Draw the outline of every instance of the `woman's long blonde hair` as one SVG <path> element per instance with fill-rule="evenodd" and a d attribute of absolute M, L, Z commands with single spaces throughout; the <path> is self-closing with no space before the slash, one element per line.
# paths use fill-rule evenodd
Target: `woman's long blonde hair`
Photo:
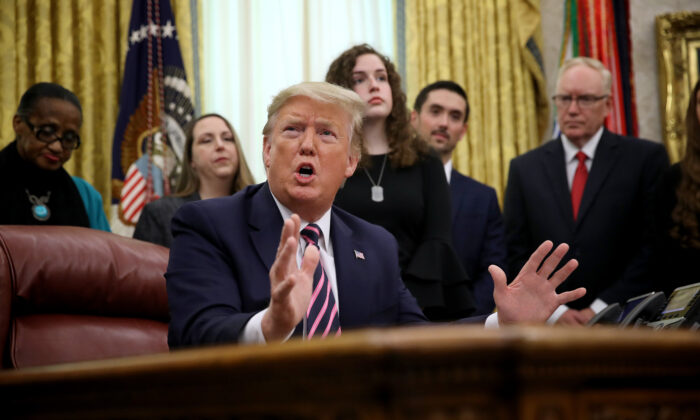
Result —
<path fill-rule="evenodd" d="M 234 177 L 230 193 L 232 194 L 255 182 L 245 159 L 240 143 L 239 138 L 232 126 L 227 119 L 220 115 L 215 113 L 209 113 L 200 116 L 188 123 L 185 129 L 186 139 L 181 173 L 176 186 L 174 196 L 188 196 L 199 191 L 200 185 L 200 180 L 198 175 L 192 168 L 191 164 L 192 160 L 192 152 L 194 141 L 194 129 L 196 124 L 203 119 L 210 117 L 216 117 L 222 120 L 227 126 L 233 135 L 234 139 L 234 143 L 238 157 L 238 168 Z"/>

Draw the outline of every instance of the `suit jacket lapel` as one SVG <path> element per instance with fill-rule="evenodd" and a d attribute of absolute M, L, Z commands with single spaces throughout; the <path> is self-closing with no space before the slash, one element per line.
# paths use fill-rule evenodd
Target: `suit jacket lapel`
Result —
<path fill-rule="evenodd" d="M 248 218 L 248 222 L 251 228 L 250 234 L 251 241 L 255 249 L 269 271 L 273 262 L 274 262 L 283 224 L 283 220 L 270 191 L 267 182 L 255 194 L 251 200 L 250 213 Z"/>
<path fill-rule="evenodd" d="M 561 139 L 558 138 L 549 142 L 544 148 L 544 152 L 542 163 L 549 182 L 554 195 L 554 199 L 565 220 L 571 220 L 573 223 L 573 211 L 571 201 L 571 196 L 568 184 L 567 177 L 565 160 L 563 147 L 561 143 Z"/>
<path fill-rule="evenodd" d="M 619 156 L 618 142 L 614 135 L 605 129 L 596 150 L 591 170 L 587 179 L 583 194 L 576 225 L 579 226 L 595 200 L 595 198 L 600 191 L 606 179 L 612 171 Z"/>
<path fill-rule="evenodd" d="M 366 292 L 370 290 L 367 284 L 369 280 L 366 270 L 367 264 L 365 258 L 371 257 L 367 255 L 363 258 L 359 258 L 355 251 L 365 254 L 361 244 L 355 242 L 352 230 L 332 211 L 331 220 L 331 231 L 339 299 L 340 324 L 344 327 L 366 324 L 369 317 L 370 306 L 361 304 L 366 300 Z"/>

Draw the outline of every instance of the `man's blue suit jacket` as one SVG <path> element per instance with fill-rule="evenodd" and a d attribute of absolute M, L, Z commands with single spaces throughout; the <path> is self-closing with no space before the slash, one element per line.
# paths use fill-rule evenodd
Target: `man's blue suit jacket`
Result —
<path fill-rule="evenodd" d="M 453 245 L 471 281 L 472 289 L 476 305 L 475 315 L 482 314 L 489 314 L 494 310 L 493 289 L 493 281 L 488 271 L 488 266 L 493 263 L 506 271 L 506 251 L 504 226 L 495 190 L 490 187 L 465 176 L 453 169 L 451 173 L 450 184 L 452 207 L 452 221 Z"/>
<path fill-rule="evenodd" d="M 172 222 L 174 240 L 171 247 L 166 279 L 171 318 L 168 341 L 170 348 L 220 342 L 236 342 L 245 325 L 252 316 L 268 306 L 270 297 L 269 271 L 274 260 L 279 242 L 283 221 L 266 182 L 249 187 L 232 196 L 187 203 L 177 212 Z M 372 326 L 387 326 L 427 322 L 425 317 L 400 277 L 397 245 L 393 236 L 381 227 L 370 224 L 333 206 L 331 218 L 331 233 L 338 287 L 340 323 L 343 330 Z"/>

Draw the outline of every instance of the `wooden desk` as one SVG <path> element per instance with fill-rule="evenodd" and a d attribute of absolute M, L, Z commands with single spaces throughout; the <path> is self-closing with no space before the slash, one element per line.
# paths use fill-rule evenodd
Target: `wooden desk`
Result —
<path fill-rule="evenodd" d="M 319 342 L 294 342 L 265 346 L 224 346 L 177 351 L 166 354 L 0 372 L 0 417 L 83 418 L 178 418 L 407 419 L 700 419 L 700 332 L 526 327 L 485 330 L 481 327 L 451 326 L 346 332 L 341 339 Z"/>

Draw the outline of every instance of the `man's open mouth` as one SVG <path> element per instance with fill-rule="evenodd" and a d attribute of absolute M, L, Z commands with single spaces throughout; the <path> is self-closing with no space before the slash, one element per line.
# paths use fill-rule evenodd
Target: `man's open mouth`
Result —
<path fill-rule="evenodd" d="M 312 176 L 314 172 L 313 167 L 306 165 L 299 167 L 299 174 L 303 177 L 308 177 Z"/>

